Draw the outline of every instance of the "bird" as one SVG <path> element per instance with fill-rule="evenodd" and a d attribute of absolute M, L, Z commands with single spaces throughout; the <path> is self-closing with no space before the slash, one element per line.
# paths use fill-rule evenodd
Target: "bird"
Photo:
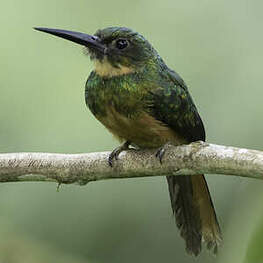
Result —
<path fill-rule="evenodd" d="M 133 30 L 125 27 L 109 27 L 97 30 L 95 34 L 91 35 L 84 33 L 59 29 L 36 27 L 34 29 L 74 42 L 85 47 L 94 67 L 87 80 L 85 87 L 85 101 L 92 114 L 121 142 L 120 146 L 113 150 L 109 156 L 108 161 L 109 165 L 113 166 L 122 151 L 128 150 L 130 146 L 140 149 L 156 149 L 156 156 L 162 164 L 166 149 L 171 145 L 177 146 L 197 141 L 205 141 L 205 129 L 201 118 L 190 94 L 187 86 L 183 79 L 173 70 L 168 67 L 156 50 L 145 37 Z M 212 253 L 216 254 L 222 239 L 221 232 L 214 207 L 204 175 L 182 175 L 174 176 L 166 174 L 172 211 L 181 236 L 185 240 L 186 252 L 191 255 L 197 256 L 201 251 L 203 242 Z"/>

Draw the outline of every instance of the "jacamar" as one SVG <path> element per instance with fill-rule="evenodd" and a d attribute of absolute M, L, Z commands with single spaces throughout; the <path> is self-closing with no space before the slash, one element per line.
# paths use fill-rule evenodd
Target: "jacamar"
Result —
<path fill-rule="evenodd" d="M 36 29 L 74 42 L 81 45 L 85 46 L 91 59 L 94 63 L 94 69 L 88 78 L 85 88 L 85 97 L 87 106 L 95 116 L 111 133 L 117 137 L 122 144 L 109 155 L 109 163 L 111 167 L 121 151 L 128 149 L 130 145 L 143 149 L 150 148 L 158 148 L 157 156 L 161 161 L 168 144 L 177 145 L 186 144 L 194 141 L 205 140 L 205 132 L 203 123 L 186 85 L 182 78 L 174 71 L 169 68 L 150 43 L 140 34 L 124 27 L 109 27 L 98 31 L 93 35 L 57 29 L 41 28 Z M 221 239 L 221 234 L 215 211 L 204 175 L 184 176 L 172 176 L 167 175 L 167 179 L 172 208 L 181 236 L 185 239 L 187 252 L 196 255 L 200 253 L 202 240 L 215 254 Z"/>

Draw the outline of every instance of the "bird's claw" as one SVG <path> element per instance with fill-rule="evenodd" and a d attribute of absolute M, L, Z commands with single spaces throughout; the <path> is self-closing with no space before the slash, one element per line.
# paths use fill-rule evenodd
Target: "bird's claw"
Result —
<path fill-rule="evenodd" d="M 115 149 L 110 153 L 108 160 L 108 164 L 112 167 L 113 167 L 113 162 L 114 160 L 118 160 L 118 157 L 121 151 L 119 148 L 121 147 L 119 147 Z"/>
<path fill-rule="evenodd" d="M 160 148 L 159 148 L 155 155 L 156 157 L 156 159 L 157 157 L 162 165 L 162 160 L 165 153 L 165 149 L 162 147 Z"/>
<path fill-rule="evenodd" d="M 118 160 L 118 157 L 121 152 L 125 150 L 129 149 L 130 141 L 129 143 L 128 141 L 124 143 L 118 147 L 113 150 L 110 154 L 108 158 L 108 163 L 110 167 L 113 167 L 113 164 L 114 160 Z"/>
<path fill-rule="evenodd" d="M 160 164 L 162 164 L 163 158 L 168 147 L 169 147 L 170 143 L 167 143 L 161 147 L 157 150 L 156 155 L 155 153 L 156 158 L 158 158 L 160 162 Z"/>

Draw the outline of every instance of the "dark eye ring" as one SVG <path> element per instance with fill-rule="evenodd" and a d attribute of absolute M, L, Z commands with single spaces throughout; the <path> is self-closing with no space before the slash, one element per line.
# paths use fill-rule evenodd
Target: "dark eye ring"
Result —
<path fill-rule="evenodd" d="M 127 47 L 129 43 L 128 40 L 124 39 L 118 39 L 116 42 L 116 47 L 119 49 L 123 49 Z"/>

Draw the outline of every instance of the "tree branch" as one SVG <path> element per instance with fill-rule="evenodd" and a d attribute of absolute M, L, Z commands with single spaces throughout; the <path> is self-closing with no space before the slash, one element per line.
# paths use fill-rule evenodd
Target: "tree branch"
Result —
<path fill-rule="evenodd" d="M 196 142 L 188 145 L 176 146 L 178 147 L 171 146 L 166 150 L 162 165 L 155 156 L 156 150 L 131 150 L 124 152 L 119 156 L 119 160 L 114 162 L 113 169 L 109 166 L 107 160 L 110 152 L 105 152 L 81 154 L 30 153 L 8 153 L 0 154 L 0 182 L 31 181 L 53 181 L 66 184 L 77 183 L 82 185 L 92 181 L 114 178 L 125 178 L 151 176 L 177 175 L 216 174 L 234 175 L 254 178 L 263 179 L 263 152 L 259 151 L 218 145 L 201 142 Z"/>

